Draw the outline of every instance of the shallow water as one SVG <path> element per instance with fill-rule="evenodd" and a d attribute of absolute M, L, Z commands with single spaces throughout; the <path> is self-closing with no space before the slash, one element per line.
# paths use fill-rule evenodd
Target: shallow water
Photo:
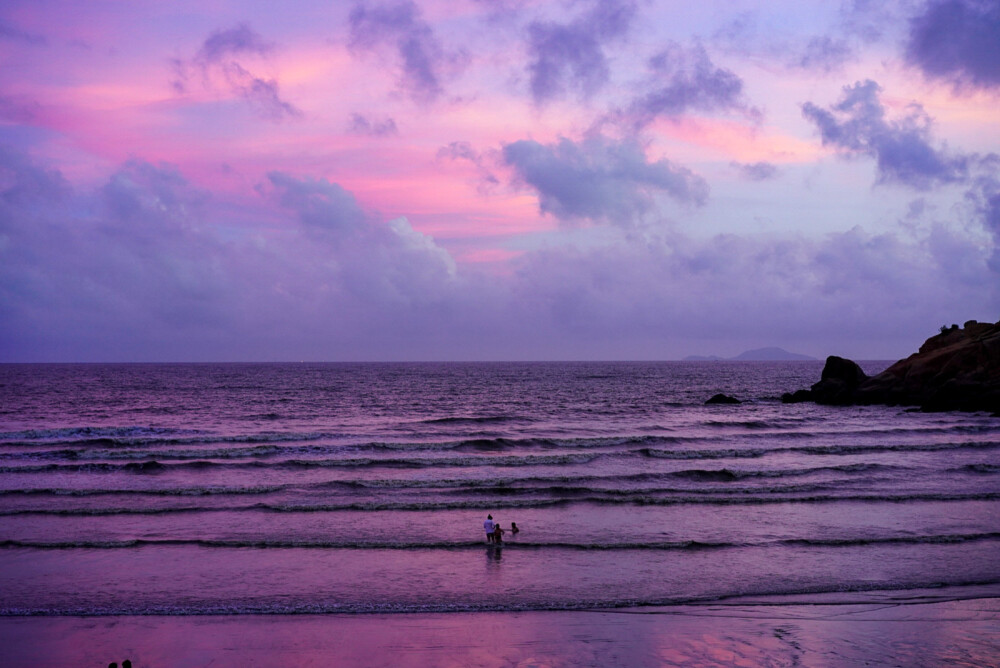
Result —
<path fill-rule="evenodd" d="M 760 363 L 140 365 L 0 365 L 0 615 L 192 615 L 568 610 L 726 601 L 741 596 L 897 593 L 931 587 L 976 596 L 996 593 L 1000 584 L 1000 419 L 976 414 L 924 414 L 897 407 L 836 408 L 778 402 L 781 392 L 808 386 L 819 377 L 821 363 Z M 498 548 L 486 545 L 480 526 L 489 512 L 508 530 L 512 520 L 523 529 Z M 745 401 L 732 407 L 703 405 L 717 391 Z"/>

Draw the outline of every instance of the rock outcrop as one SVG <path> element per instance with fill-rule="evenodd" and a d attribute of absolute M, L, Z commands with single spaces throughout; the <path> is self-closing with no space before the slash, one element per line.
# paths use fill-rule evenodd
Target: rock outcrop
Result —
<path fill-rule="evenodd" d="M 838 357 L 829 357 L 819 382 L 810 389 L 782 395 L 783 402 L 813 401 L 817 403 L 835 405 L 876 404 L 917 406 L 926 411 L 960 410 L 965 411 L 988 411 L 1000 415 L 1000 322 L 993 324 L 969 321 L 961 328 L 954 326 L 927 340 L 915 354 L 894 364 L 877 376 L 867 377 L 855 363 Z"/>
<path fill-rule="evenodd" d="M 740 400 L 734 397 L 720 393 L 714 395 L 705 402 L 707 404 L 741 404 Z"/>

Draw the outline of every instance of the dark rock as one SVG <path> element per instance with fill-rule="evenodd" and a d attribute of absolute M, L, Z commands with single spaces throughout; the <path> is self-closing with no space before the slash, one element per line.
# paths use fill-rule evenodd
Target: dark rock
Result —
<path fill-rule="evenodd" d="M 836 356 L 829 356 L 827 360 L 821 375 L 821 380 L 813 385 L 810 390 L 799 390 L 793 393 L 786 393 L 781 396 L 782 403 L 797 403 L 809 401 L 829 405 L 848 405 L 853 403 L 854 392 L 868 377 L 855 362 Z"/>
<path fill-rule="evenodd" d="M 714 395 L 705 402 L 707 404 L 740 404 L 741 401 L 731 396 L 720 393 Z"/>
<path fill-rule="evenodd" d="M 811 387 L 812 400 L 817 403 L 829 405 L 850 405 L 853 401 L 854 392 L 868 377 L 856 363 L 850 360 L 836 356 L 829 356 L 822 372 L 820 381 Z"/>
<path fill-rule="evenodd" d="M 783 393 L 780 400 L 784 403 L 797 403 L 813 401 L 813 396 L 811 390 L 801 389 L 803 390 L 798 390 L 793 393 Z"/>
<path fill-rule="evenodd" d="M 821 374 L 821 382 L 826 381 L 838 381 L 842 382 L 849 388 L 854 389 L 868 378 L 859 365 L 851 360 L 835 356 L 829 356 Z"/>
<path fill-rule="evenodd" d="M 928 339 L 915 354 L 894 364 L 857 388 L 855 403 L 921 406 L 926 411 L 955 410 L 1000 412 L 1000 322 L 993 324 L 968 321 L 962 329 L 950 329 Z"/>
<path fill-rule="evenodd" d="M 954 410 L 1000 412 L 1000 324 L 979 323 L 971 319 L 962 327 L 942 328 L 940 333 L 928 339 L 915 354 L 897 362 L 881 373 L 869 379 L 853 361 L 837 357 L 829 357 L 820 380 L 811 389 L 783 395 L 782 402 L 814 401 L 818 403 L 835 405 L 874 404 L 917 406 L 926 411 Z"/>

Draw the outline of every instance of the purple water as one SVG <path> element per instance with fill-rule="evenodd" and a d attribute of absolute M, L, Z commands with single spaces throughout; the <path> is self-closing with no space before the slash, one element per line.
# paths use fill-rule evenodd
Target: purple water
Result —
<path fill-rule="evenodd" d="M 780 595 L 906 598 L 933 590 L 958 599 L 1000 593 L 1000 419 L 978 414 L 925 414 L 896 407 L 837 408 L 779 403 L 779 394 L 815 383 L 822 363 L 710 363 L 114 365 L 0 365 L 0 615 L 329 613 L 614 608 Z M 508 530 L 512 520 L 522 529 L 497 548 L 486 545 L 481 527 L 488 512 Z M 738 406 L 705 406 L 704 400 L 721 391 L 745 400 Z"/>

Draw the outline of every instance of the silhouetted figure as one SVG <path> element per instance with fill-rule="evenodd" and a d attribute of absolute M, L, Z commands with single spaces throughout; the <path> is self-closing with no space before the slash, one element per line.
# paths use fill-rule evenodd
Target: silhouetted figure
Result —
<path fill-rule="evenodd" d="M 117 662 L 111 662 L 110 664 L 109 662 L 108 668 L 118 668 L 118 666 Z"/>
<path fill-rule="evenodd" d="M 511 528 L 510 530 L 512 534 L 516 534 L 520 531 L 519 530 L 515 522 L 511 522 Z"/>
<path fill-rule="evenodd" d="M 499 523 L 497 523 L 494 528 L 493 535 L 493 542 L 496 544 L 501 544 L 503 539 L 502 538 L 504 531 L 501 527 Z"/>
<path fill-rule="evenodd" d="M 130 660 L 126 659 L 127 660 L 124 660 L 122 664 L 122 668 L 132 668 L 132 664 Z"/>
<path fill-rule="evenodd" d="M 494 533 L 495 525 L 492 518 L 491 513 L 483 524 L 486 535 L 486 539 L 488 543 L 494 542 Z"/>

